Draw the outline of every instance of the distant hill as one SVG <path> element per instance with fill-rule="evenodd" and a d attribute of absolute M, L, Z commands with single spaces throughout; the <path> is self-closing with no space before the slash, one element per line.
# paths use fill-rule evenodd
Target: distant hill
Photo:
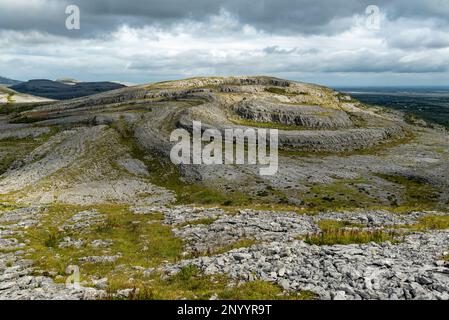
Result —
<path fill-rule="evenodd" d="M 22 82 L 20 81 L 11 79 L 3 77 L 0 76 L 0 85 L 9 86 L 19 84 Z"/>
<path fill-rule="evenodd" d="M 56 81 L 41 79 L 32 80 L 15 85 L 10 87 L 15 91 L 33 95 L 52 99 L 63 100 L 78 98 L 125 87 L 124 85 L 110 82 L 89 82 L 71 83 L 69 84 Z"/>

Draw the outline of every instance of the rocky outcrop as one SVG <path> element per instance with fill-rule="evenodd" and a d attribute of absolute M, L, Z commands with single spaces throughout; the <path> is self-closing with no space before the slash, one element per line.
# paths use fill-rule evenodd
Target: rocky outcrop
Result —
<path fill-rule="evenodd" d="M 338 110 L 309 105 L 293 105 L 257 100 L 250 101 L 245 100 L 234 106 L 234 110 L 241 118 L 259 122 L 276 124 L 276 123 L 313 129 L 333 129 L 354 127 L 354 125 L 347 113 L 341 110 Z"/>

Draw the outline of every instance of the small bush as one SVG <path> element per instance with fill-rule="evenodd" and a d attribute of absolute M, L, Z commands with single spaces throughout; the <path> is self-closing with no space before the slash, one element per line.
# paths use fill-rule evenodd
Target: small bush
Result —
<path fill-rule="evenodd" d="M 49 233 L 47 238 L 44 241 L 44 245 L 49 248 L 56 248 L 61 238 L 61 236 L 58 232 L 54 231 Z"/>

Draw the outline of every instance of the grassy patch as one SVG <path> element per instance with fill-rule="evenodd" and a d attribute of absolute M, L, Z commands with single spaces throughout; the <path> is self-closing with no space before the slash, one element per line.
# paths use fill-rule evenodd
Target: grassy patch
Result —
<path fill-rule="evenodd" d="M 419 231 L 438 230 L 442 230 L 449 229 L 449 215 L 445 215 L 447 216 L 425 216 L 420 218 L 416 224 L 403 226 L 398 226 L 398 228 L 405 228 L 414 231 Z"/>
<path fill-rule="evenodd" d="M 376 199 L 369 195 L 362 189 L 356 187 L 356 183 L 365 183 L 365 180 L 353 180 L 341 179 L 329 184 L 314 184 L 307 193 L 300 195 L 300 199 L 302 199 L 305 206 L 314 211 L 340 210 L 356 208 L 367 208 L 377 201 Z"/>
<path fill-rule="evenodd" d="M 365 225 L 350 222 L 348 221 L 331 220 L 325 219 L 327 220 L 320 220 L 317 224 L 322 231 L 325 232 L 332 231 L 345 228 L 363 228 L 364 226 Z"/>
<path fill-rule="evenodd" d="M 16 159 L 17 158 L 17 154 L 9 153 L 7 154 L 2 156 L 2 157 L 0 160 L 0 174 L 2 174 L 8 170 L 12 164 Z"/>
<path fill-rule="evenodd" d="M 314 129 L 312 128 L 307 128 L 302 126 L 285 124 L 278 122 L 262 122 L 248 119 L 238 118 L 234 117 L 229 119 L 233 124 L 250 127 L 265 128 L 275 129 L 288 131 L 309 130 Z"/>
<path fill-rule="evenodd" d="M 273 93 L 274 94 L 288 96 L 295 96 L 298 94 L 294 93 L 291 93 L 286 90 L 286 89 L 278 87 L 268 87 L 270 88 L 265 88 L 265 92 Z"/>
<path fill-rule="evenodd" d="M 417 177 L 408 177 L 399 175 L 381 174 L 377 174 L 377 176 L 385 180 L 398 185 L 404 189 L 403 198 L 403 203 L 409 206 L 432 207 L 439 203 L 438 202 L 440 197 L 440 190 L 429 183 L 425 180 Z"/>
<path fill-rule="evenodd" d="M 354 244 L 361 244 L 373 242 L 378 243 L 389 241 L 393 242 L 397 240 L 397 236 L 394 232 L 390 231 L 377 230 L 371 231 L 356 230 L 334 229 L 330 229 L 317 234 L 307 235 L 304 240 L 307 243 L 313 245 L 334 245 L 339 244 L 343 245 Z"/>
<path fill-rule="evenodd" d="M 80 265 L 81 281 L 88 285 L 95 278 L 108 277 L 108 290 L 111 294 L 119 289 L 132 288 L 136 289 L 129 299 L 207 299 L 215 295 L 222 299 L 311 299 L 315 297 L 312 293 L 306 292 L 299 294 L 287 294 L 275 284 L 261 281 L 256 281 L 238 284 L 224 275 L 206 276 L 194 267 L 186 267 L 179 273 L 169 278 L 156 274 L 148 277 L 143 275 L 142 268 L 156 267 L 166 263 L 179 261 L 183 245 L 181 240 L 173 236 L 170 227 L 161 225 L 158 220 L 146 215 L 136 215 L 130 212 L 126 206 L 116 205 L 78 206 L 55 204 L 48 209 L 40 224 L 30 228 L 25 237 L 30 240 L 29 247 L 34 250 L 27 256 L 35 262 L 34 267 L 48 275 L 57 275 L 55 279 L 62 282 L 66 279 L 66 267 L 70 265 Z M 78 231 L 64 231 L 59 228 L 77 212 L 94 209 L 107 217 L 104 221 Z M 120 255 L 117 261 L 109 263 L 80 263 L 79 258 L 89 256 L 103 256 L 105 255 Z M 79 248 L 60 248 L 59 243 L 65 237 L 84 240 L 84 244 Z M 112 246 L 97 248 L 90 246 L 91 240 L 112 240 Z M 233 245 L 234 248 L 251 245 L 253 241 L 243 241 Z"/>
<path fill-rule="evenodd" d="M 145 268 L 154 267 L 164 262 L 174 262 L 180 260 L 183 244 L 181 239 L 174 237 L 170 227 L 162 225 L 158 220 L 154 220 L 151 216 L 141 215 L 136 215 L 130 212 L 126 206 L 116 205 L 102 205 L 83 207 L 58 204 L 49 207 L 47 214 L 40 225 L 30 228 L 26 237 L 30 240 L 29 246 L 34 250 L 29 257 L 35 262 L 36 269 L 53 272 L 64 276 L 67 265 L 80 265 L 81 274 L 84 280 L 88 280 L 89 276 L 108 277 L 115 274 L 119 275 L 133 272 L 133 267 L 137 266 Z M 62 231 L 58 228 L 78 212 L 93 209 L 106 216 L 105 221 L 82 230 L 74 231 Z M 81 264 L 78 259 L 87 256 L 105 256 L 121 255 L 119 259 L 113 263 Z M 58 243 L 65 237 L 84 240 L 84 245 L 79 248 L 70 247 L 66 248 L 60 248 Z M 111 246 L 104 248 L 97 248 L 90 245 L 91 241 L 99 239 L 104 240 L 112 240 Z M 116 270 L 117 265 L 122 265 L 124 269 Z"/>

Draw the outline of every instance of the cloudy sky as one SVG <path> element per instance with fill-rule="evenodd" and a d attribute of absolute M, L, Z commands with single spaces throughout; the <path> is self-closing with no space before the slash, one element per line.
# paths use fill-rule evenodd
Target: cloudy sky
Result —
<path fill-rule="evenodd" d="M 83 81 L 114 80 L 142 83 L 196 76 L 229 75 L 268 75 L 335 86 L 368 85 L 449 85 L 449 0 L 225 0 L 0 0 L 0 76 L 19 79 L 72 77 Z M 68 5 L 77 5 L 80 10 L 80 30 L 66 30 L 66 9 Z M 380 11 L 372 10 L 365 11 L 369 5 L 376 5 Z"/>

